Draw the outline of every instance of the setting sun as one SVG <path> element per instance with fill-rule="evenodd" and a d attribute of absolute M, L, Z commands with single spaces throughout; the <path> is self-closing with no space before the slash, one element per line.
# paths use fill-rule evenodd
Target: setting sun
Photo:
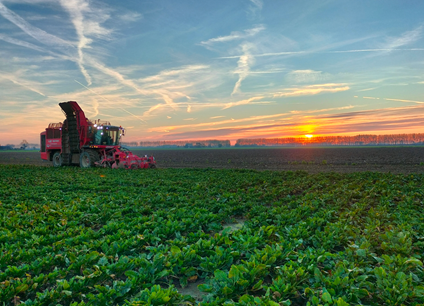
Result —
<path fill-rule="evenodd" d="M 314 136 L 312 134 L 306 134 L 305 137 L 310 139 Z"/>

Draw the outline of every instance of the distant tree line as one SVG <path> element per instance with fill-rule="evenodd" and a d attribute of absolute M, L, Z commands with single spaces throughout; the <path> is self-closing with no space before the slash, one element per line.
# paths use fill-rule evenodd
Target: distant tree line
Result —
<path fill-rule="evenodd" d="M 212 147 L 230 147 L 231 145 L 229 140 L 196 140 L 192 141 L 183 140 L 179 141 L 152 141 L 130 142 L 122 142 L 121 145 L 131 147 L 170 147 L 168 148 L 177 147 L 193 148 Z"/>
<path fill-rule="evenodd" d="M 0 145 L 0 150 L 7 150 L 22 149 L 20 150 L 28 149 L 32 149 L 32 150 L 41 148 L 40 147 L 40 144 L 31 144 L 29 143 L 25 140 L 23 140 L 19 145 L 9 144 L 4 145 Z"/>
<path fill-rule="evenodd" d="M 235 146 L 290 146 L 313 145 L 344 145 L 348 146 L 367 145 L 403 145 L 424 144 L 424 133 L 415 133 L 411 134 L 398 134 L 376 135 L 369 135 L 343 136 L 315 136 L 310 138 L 304 137 L 269 138 L 249 139 L 238 139 Z"/>

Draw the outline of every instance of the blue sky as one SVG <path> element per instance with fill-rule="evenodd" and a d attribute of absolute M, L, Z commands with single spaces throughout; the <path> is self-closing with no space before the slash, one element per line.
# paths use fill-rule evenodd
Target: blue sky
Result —
<path fill-rule="evenodd" d="M 210 1 L 166 0 L 145 1 L 23 0 L 0 0 L 0 143 L 18 143 L 23 139 L 38 143 L 39 134 L 49 123 L 63 121 L 64 117 L 57 103 L 73 100 L 80 104 L 89 118 L 106 120 L 127 127 L 126 141 L 161 140 L 262 138 L 313 135 L 337 135 L 415 133 L 424 133 L 424 30 L 424 1 L 275 1 L 257 0 Z"/>

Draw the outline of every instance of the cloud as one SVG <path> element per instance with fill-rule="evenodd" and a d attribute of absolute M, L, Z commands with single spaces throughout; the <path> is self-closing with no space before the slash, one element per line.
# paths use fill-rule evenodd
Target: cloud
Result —
<path fill-rule="evenodd" d="M 373 88 L 369 88 L 360 90 L 356 90 L 359 92 L 368 91 L 374 90 L 377 88 L 375 87 Z"/>
<path fill-rule="evenodd" d="M 402 46 L 407 45 L 413 43 L 419 39 L 421 38 L 421 34 L 422 32 L 423 26 L 420 26 L 415 29 L 410 31 L 405 32 L 399 37 L 390 38 L 384 46 L 383 48 L 391 50 L 398 48 Z"/>
<path fill-rule="evenodd" d="M 0 78 L 3 78 L 8 80 L 15 84 L 23 87 L 40 95 L 45 97 L 46 95 L 39 90 L 33 87 L 35 86 L 28 81 L 20 80 L 19 81 L 15 78 L 11 76 L 7 76 L 3 74 L 1 76 L 0 74 Z"/>
<path fill-rule="evenodd" d="M 64 57 L 56 54 L 49 50 L 47 51 L 39 47 L 29 43 L 20 41 L 2 36 L 1 39 L 19 45 L 42 52 L 46 52 L 63 58 L 64 59 L 75 61 L 79 66 L 88 83 L 91 84 L 91 79 L 82 64 L 81 47 L 86 45 L 87 41 L 82 40 L 83 44 L 80 43 L 77 50 L 79 54 L 79 58 L 75 58 L 74 56 L 76 49 L 73 43 L 64 40 L 54 35 L 48 33 L 38 28 L 33 26 L 26 21 L 24 19 L 8 9 L 0 1 L 0 15 L 1 15 L 17 26 L 23 31 L 41 43 L 45 44 L 51 48 L 55 48 L 68 55 Z M 69 2 L 69 5 L 74 9 L 73 2 Z"/>
<path fill-rule="evenodd" d="M 384 100 L 395 101 L 409 103 L 423 104 L 424 102 L 424 101 L 407 100 L 403 99 L 398 99 L 384 98 Z"/>
<path fill-rule="evenodd" d="M 57 59 L 67 60 L 75 62 L 77 61 L 76 57 L 75 57 L 71 55 L 65 55 L 53 52 L 53 51 L 46 49 L 43 48 L 28 42 L 9 37 L 0 33 L 0 39 L 9 43 L 23 47 L 41 52 L 42 53 L 47 53 L 54 57 L 43 57 L 45 58 L 42 60 Z M 33 57 L 31 58 L 22 58 L 21 60 L 22 62 L 26 61 L 29 62 L 33 61 L 37 61 L 37 59 Z M 16 58 L 15 56 L 14 59 Z"/>
<path fill-rule="evenodd" d="M 11 60 L 12 62 L 17 63 L 39 63 L 47 61 L 58 60 L 58 58 L 53 56 L 42 56 L 36 57 L 37 56 L 30 58 L 17 57 L 13 57 Z"/>
<path fill-rule="evenodd" d="M 40 29 L 33 26 L 26 21 L 21 17 L 10 10 L 6 7 L 0 1 L 0 14 L 5 18 L 17 26 L 23 31 L 40 42 L 46 45 L 51 46 L 55 46 L 53 47 L 60 46 L 66 48 L 70 51 L 74 48 L 73 44 L 58 37 L 48 33 Z"/>
<path fill-rule="evenodd" d="M 106 101 L 115 108 L 119 109 L 129 114 L 133 117 L 144 123 L 146 123 L 147 122 L 135 114 L 122 107 L 116 105 L 117 100 L 116 99 L 114 104 L 114 102 L 112 102 L 103 95 L 97 93 L 91 89 L 82 84 L 76 80 L 74 80 L 75 82 L 79 84 L 86 89 L 97 96 Z M 97 116 L 99 113 L 99 109 L 98 111 L 99 104 L 96 99 L 93 99 L 93 106 L 94 112 L 93 116 Z"/>
<path fill-rule="evenodd" d="M 334 108 L 320 109 L 305 111 L 298 111 L 294 110 L 289 112 L 273 114 L 269 115 L 254 116 L 250 116 L 245 118 L 233 119 L 233 118 L 225 120 L 199 123 L 188 125 L 178 125 L 168 126 L 154 127 L 149 129 L 149 132 L 163 132 L 164 130 L 169 131 L 180 129 L 193 128 L 198 130 L 204 127 L 210 128 L 211 126 L 215 126 L 245 122 L 259 122 L 265 120 L 265 121 L 285 117 L 294 116 L 301 116 L 307 114 L 325 112 L 329 112 L 337 110 L 341 110 L 354 108 L 355 106 L 350 105 L 346 106 Z"/>
<path fill-rule="evenodd" d="M 324 74 L 320 71 L 308 70 L 295 70 L 286 75 L 290 82 L 291 81 L 297 83 L 313 83 L 319 81 L 324 81 L 330 77 L 330 75 L 328 74 Z"/>
<path fill-rule="evenodd" d="M 139 79 L 138 81 L 145 83 L 154 82 L 162 82 L 165 80 L 169 79 L 173 80 L 175 76 L 179 76 L 187 74 L 200 73 L 204 73 L 203 69 L 204 70 L 212 68 L 208 65 L 187 65 L 181 67 L 177 69 L 168 69 L 160 71 L 158 74 L 143 78 Z"/>
<path fill-rule="evenodd" d="M 238 61 L 238 67 L 234 72 L 234 73 L 239 75 L 239 78 L 235 85 L 233 89 L 232 94 L 233 95 L 240 92 L 240 87 L 243 80 L 249 75 L 250 67 L 254 62 L 254 58 L 249 52 L 252 47 L 252 45 L 246 43 L 241 46 L 242 49 L 244 54 L 240 56 L 239 60 Z"/>
<path fill-rule="evenodd" d="M 88 86 L 92 84 L 92 80 L 90 76 L 83 65 L 84 61 L 84 56 L 83 49 L 88 48 L 93 40 L 87 37 L 89 35 L 93 35 L 99 37 L 105 37 L 110 34 L 110 30 L 104 28 L 100 26 L 99 17 L 100 15 L 100 22 L 105 20 L 109 17 L 100 11 L 96 11 L 96 16 L 90 15 L 89 18 L 85 18 L 84 13 L 92 13 L 92 9 L 90 7 L 88 2 L 84 0 L 60 0 L 61 5 L 67 10 L 71 17 L 71 20 L 77 33 L 78 39 L 78 43 L 77 47 L 78 53 L 78 65 L 87 82 Z"/>
<path fill-rule="evenodd" d="M 422 114 L 424 110 L 424 106 L 420 106 L 382 109 L 376 109 L 344 113 L 328 114 L 324 114 L 313 117 L 304 116 L 305 113 L 301 111 L 290 117 L 289 114 L 276 114 L 277 116 L 265 118 L 265 116 L 252 117 L 236 120 L 233 122 L 246 122 L 247 124 L 232 126 L 226 126 L 214 129 L 209 125 L 200 126 L 197 124 L 192 125 L 196 130 L 172 133 L 175 127 L 170 128 L 171 133 L 169 133 L 164 137 L 172 139 L 200 138 L 211 137 L 230 137 L 231 139 L 244 138 L 285 137 L 297 136 L 304 133 L 305 129 L 312 129 L 314 134 L 331 135 L 366 133 L 383 134 L 383 132 L 388 133 L 414 132 L 416 129 L 424 124 L 424 120 Z M 316 113 L 322 113 L 337 110 L 337 108 L 332 109 L 327 109 L 315 110 Z M 347 109 L 353 106 L 348 106 L 340 109 Z M 258 120 L 265 120 L 261 122 Z"/>
<path fill-rule="evenodd" d="M 212 116 L 214 117 L 210 117 L 210 119 L 216 119 L 226 117 L 224 116 Z"/>
<path fill-rule="evenodd" d="M 87 57 L 87 60 L 90 65 L 100 71 L 114 78 L 122 84 L 130 88 L 131 88 L 140 93 L 147 96 L 152 95 L 158 95 L 164 100 L 166 104 L 161 103 L 151 107 L 143 115 L 143 117 L 148 116 L 155 110 L 162 108 L 167 105 L 176 110 L 177 105 L 169 95 L 169 93 L 159 90 L 146 90 L 139 87 L 133 80 L 125 78 L 123 75 L 111 68 L 106 66 L 103 64 L 90 57 Z"/>
<path fill-rule="evenodd" d="M 372 52 L 376 52 L 399 51 L 424 51 L 424 48 L 399 48 L 395 49 L 389 48 L 379 48 L 377 49 L 361 49 L 345 50 L 323 51 L 310 50 L 290 51 L 277 52 L 267 53 L 253 54 L 254 57 L 262 57 L 285 56 L 308 55 L 313 54 L 322 54 L 345 53 L 353 53 Z M 218 57 L 218 59 L 232 59 L 240 57 L 240 55 L 235 55 L 231 56 Z"/>
<path fill-rule="evenodd" d="M 250 0 L 250 2 L 252 2 L 258 9 L 262 9 L 263 5 L 263 2 L 260 0 Z"/>
<path fill-rule="evenodd" d="M 371 97 L 365 96 L 361 98 L 366 99 L 371 99 L 375 100 L 376 99 L 381 99 L 377 97 Z"/>
<path fill-rule="evenodd" d="M 47 50 L 35 45 L 24 41 L 9 37 L 5 35 L 0 33 L 0 39 L 9 43 L 25 47 L 31 49 L 41 52 L 48 52 Z"/>
<path fill-rule="evenodd" d="M 251 4 L 251 5 L 248 6 L 248 17 L 255 18 L 259 16 L 261 11 L 263 7 L 263 1 L 261 0 L 250 0 Z"/>
<path fill-rule="evenodd" d="M 227 36 L 221 36 L 216 38 L 212 38 L 206 41 L 202 41 L 200 44 L 205 46 L 209 46 L 216 43 L 228 42 L 229 41 L 244 39 L 251 37 L 257 34 L 265 29 L 265 25 L 259 25 L 251 29 L 245 30 L 244 32 L 240 32 L 236 31 Z"/>
<path fill-rule="evenodd" d="M 293 55 L 308 54 L 313 53 L 310 51 L 286 51 L 282 52 L 264 53 L 258 54 L 254 54 L 255 57 L 261 57 L 276 56 L 289 55 Z M 231 59 L 238 58 L 242 55 L 233 55 L 235 56 L 230 56 L 218 57 L 218 59 Z"/>
<path fill-rule="evenodd" d="M 351 88 L 344 83 L 329 83 L 327 84 L 319 84 L 306 86 L 298 88 L 288 88 L 283 92 L 278 92 L 274 94 L 274 97 L 289 97 L 296 96 L 311 95 L 315 95 L 321 93 L 333 93 L 337 92 L 346 91 Z"/>
<path fill-rule="evenodd" d="M 87 8 L 88 4 L 82 1 L 74 0 L 61 0 L 60 2 L 63 7 L 68 11 L 71 16 L 72 22 L 74 25 L 79 39 L 78 44 L 78 65 L 87 82 L 88 86 L 92 84 L 92 81 L 90 76 L 86 70 L 83 65 L 83 48 L 86 48 L 92 41 L 92 40 L 84 36 L 84 25 L 83 10 Z"/>
<path fill-rule="evenodd" d="M 226 103 L 224 107 L 221 109 L 227 109 L 235 106 L 239 106 L 248 104 L 252 104 L 252 101 L 260 100 L 264 98 L 265 97 L 259 96 L 258 97 L 254 97 L 247 99 L 235 102 Z M 267 104 L 271 102 L 269 102 L 261 102 L 261 104 Z"/>
<path fill-rule="evenodd" d="M 143 15 L 139 13 L 135 12 L 127 12 L 127 13 L 119 15 L 118 18 L 123 21 L 128 22 L 134 22 L 139 20 L 143 18 Z"/>
<path fill-rule="evenodd" d="M 389 48 L 380 48 L 376 49 L 361 49 L 345 50 L 341 50 L 329 51 L 325 53 L 353 53 L 372 52 L 381 52 L 397 50 L 400 51 L 424 51 L 424 49 L 422 48 L 411 48 L 407 49 L 403 48 L 399 49 Z"/>
<path fill-rule="evenodd" d="M 350 105 L 348 106 L 339 107 L 333 108 L 321 109 L 305 111 L 305 110 L 300 111 L 294 110 L 295 111 L 290 111 L 290 113 L 295 114 L 309 114 L 313 113 L 326 112 L 338 110 L 352 109 L 353 108 L 357 106 Z"/>
<path fill-rule="evenodd" d="M 0 38 L 9 42 L 39 51 L 46 52 L 64 59 L 71 60 L 77 63 L 89 86 L 92 82 L 91 77 L 83 65 L 86 60 L 83 51 L 84 48 L 89 48 L 92 39 L 87 36 L 107 38 L 111 31 L 102 27 L 100 23 L 108 19 L 109 15 L 99 8 L 93 10 L 85 0 L 61 0 L 62 6 L 67 10 L 71 17 L 71 20 L 75 28 L 79 39 L 76 47 L 73 43 L 64 40 L 60 38 L 31 25 L 21 17 L 8 9 L 0 2 L 0 15 L 12 22 L 27 34 L 34 38 L 38 41 L 61 52 L 68 56 L 62 56 L 29 43 L 20 41 L 2 36 Z M 105 72 L 104 66 L 95 60 L 91 60 L 90 65 L 104 72 Z M 73 55 L 77 53 L 77 58 Z"/>

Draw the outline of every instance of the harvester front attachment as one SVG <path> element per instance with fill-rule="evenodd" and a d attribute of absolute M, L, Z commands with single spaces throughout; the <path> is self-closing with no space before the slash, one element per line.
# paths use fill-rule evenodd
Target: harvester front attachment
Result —
<path fill-rule="evenodd" d="M 147 157 L 147 155 L 140 157 L 134 154 L 128 150 L 120 148 L 122 149 L 115 149 L 109 152 L 105 152 L 99 162 L 94 163 L 98 166 L 102 167 L 106 167 L 114 169 L 118 168 L 129 169 L 135 169 L 156 168 L 156 162 L 154 156 Z"/>

